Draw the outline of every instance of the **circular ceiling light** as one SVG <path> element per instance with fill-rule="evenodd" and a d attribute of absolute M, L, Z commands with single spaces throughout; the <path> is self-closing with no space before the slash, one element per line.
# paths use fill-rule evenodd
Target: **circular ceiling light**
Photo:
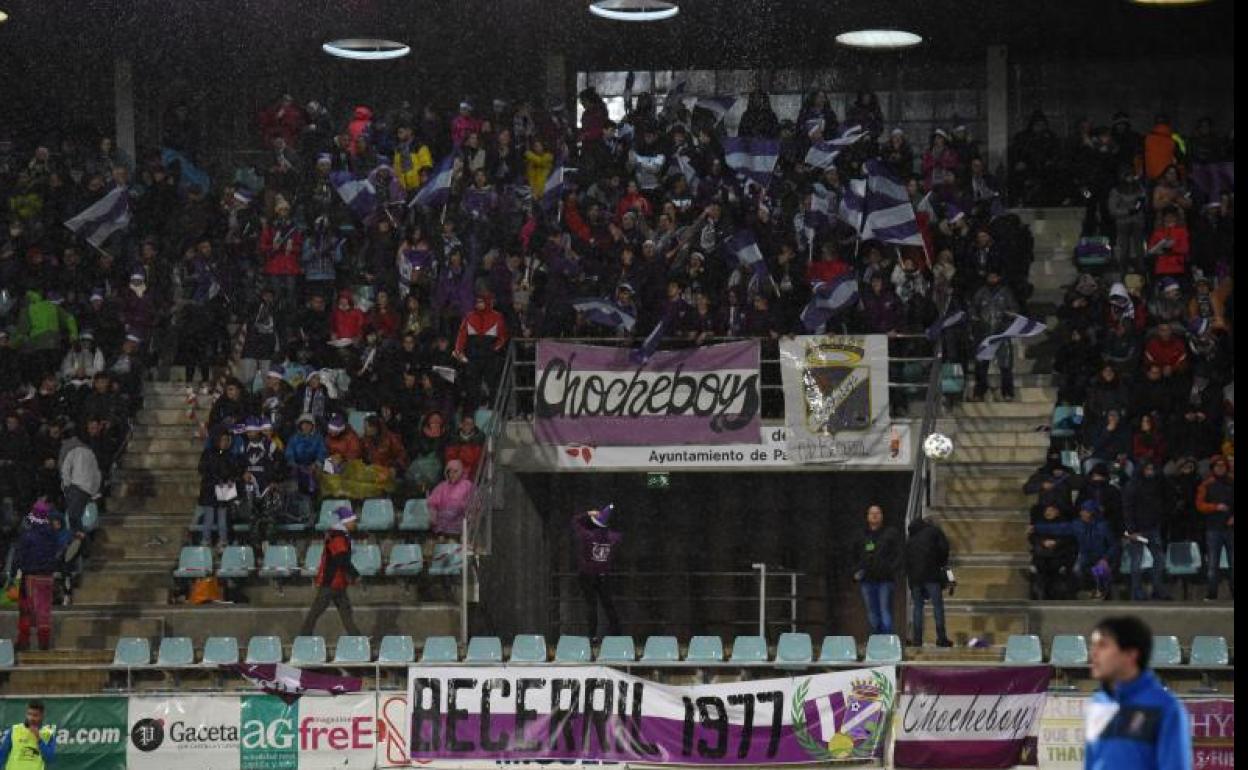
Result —
<path fill-rule="evenodd" d="M 359 60 L 386 60 L 400 58 L 410 53 L 410 47 L 399 42 L 387 40 L 366 38 L 351 38 L 331 41 L 322 45 L 322 50 L 329 55 L 341 58 Z"/>
<path fill-rule="evenodd" d="M 9 17 L 7 13 L 0 9 L 0 23 L 3 23 L 7 21 Z"/>
<path fill-rule="evenodd" d="M 667 0 L 596 0 L 588 6 L 591 14 L 604 18 L 618 21 L 645 22 L 662 21 L 676 16 L 679 12 L 678 5 Z"/>
<path fill-rule="evenodd" d="M 921 43 L 924 39 L 915 33 L 899 30 L 872 29 L 854 31 L 838 34 L 835 39 L 837 43 L 848 47 L 874 49 L 895 49 L 912 47 Z"/>

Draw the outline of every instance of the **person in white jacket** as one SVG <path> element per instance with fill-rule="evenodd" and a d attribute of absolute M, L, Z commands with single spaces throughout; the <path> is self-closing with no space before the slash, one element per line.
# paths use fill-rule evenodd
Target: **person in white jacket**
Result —
<path fill-rule="evenodd" d="M 65 508 L 67 520 L 76 540 L 80 541 L 85 537 L 82 521 L 83 514 L 88 504 L 99 497 L 102 483 L 102 476 L 96 455 L 92 449 L 73 433 L 69 433 L 62 443 L 59 462 L 62 487 L 65 499 Z M 77 549 L 73 549 L 76 555 Z"/>
<path fill-rule="evenodd" d="M 105 368 L 105 361 L 102 351 L 96 347 L 93 333 L 84 330 L 70 351 L 66 353 L 60 368 L 60 379 L 63 384 L 75 387 L 90 387 L 93 376 Z"/>

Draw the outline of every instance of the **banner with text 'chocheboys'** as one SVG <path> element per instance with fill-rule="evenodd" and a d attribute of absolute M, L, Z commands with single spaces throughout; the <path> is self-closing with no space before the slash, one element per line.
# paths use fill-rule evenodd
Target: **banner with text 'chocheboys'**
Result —
<path fill-rule="evenodd" d="M 409 670 L 408 697 L 409 752 L 412 762 L 470 760 L 581 760 L 635 762 L 645 764 L 758 766 L 839 761 L 871 761 L 881 756 L 896 690 L 895 669 L 887 667 L 700 686 L 667 686 L 604 667 L 551 667 L 535 668 L 414 668 Z"/>

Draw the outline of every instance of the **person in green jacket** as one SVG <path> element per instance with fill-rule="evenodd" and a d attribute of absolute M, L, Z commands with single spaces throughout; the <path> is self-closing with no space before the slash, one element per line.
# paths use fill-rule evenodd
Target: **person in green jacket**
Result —
<path fill-rule="evenodd" d="M 17 338 L 27 367 L 26 376 L 29 381 L 38 381 L 43 375 L 58 369 L 66 342 L 72 343 L 78 339 L 78 327 L 75 317 L 61 306 L 59 297 L 49 292 L 47 296 L 36 290 L 29 290 L 26 294 L 26 307 L 18 317 Z"/>

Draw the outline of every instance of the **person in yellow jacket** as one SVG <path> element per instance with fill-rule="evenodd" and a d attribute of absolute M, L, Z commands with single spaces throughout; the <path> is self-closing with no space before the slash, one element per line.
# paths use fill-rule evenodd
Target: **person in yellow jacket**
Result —
<path fill-rule="evenodd" d="M 545 149 L 541 140 L 536 138 L 531 141 L 530 149 L 525 152 L 525 174 L 535 200 L 540 199 L 544 191 L 545 184 L 554 166 L 554 155 Z"/>
<path fill-rule="evenodd" d="M 55 725 L 43 725 L 45 707 L 41 701 L 33 700 L 27 704 L 25 721 L 8 729 L 0 740 L 0 765 L 5 770 L 44 770 L 53 766 L 57 742 Z"/>
<path fill-rule="evenodd" d="M 415 139 L 414 131 L 410 126 L 400 125 L 397 130 L 398 143 L 393 160 L 393 167 L 404 191 L 409 193 L 419 188 L 421 184 L 421 170 L 434 167 L 430 151 L 427 145 Z"/>

